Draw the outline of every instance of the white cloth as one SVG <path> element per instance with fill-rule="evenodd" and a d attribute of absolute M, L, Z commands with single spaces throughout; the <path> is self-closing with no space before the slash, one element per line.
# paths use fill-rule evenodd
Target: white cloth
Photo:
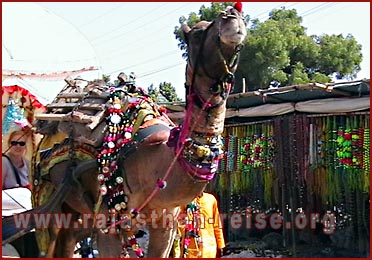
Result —
<path fill-rule="evenodd" d="M 19 187 L 21 188 L 17 188 L 2 190 L 2 216 L 9 216 L 32 209 L 31 196 L 31 191 L 27 188 Z"/>
<path fill-rule="evenodd" d="M 8 258 L 20 258 L 20 256 L 16 249 L 15 248 L 15 247 L 10 244 L 4 244 L 6 245 L 2 245 L 2 256 Z"/>

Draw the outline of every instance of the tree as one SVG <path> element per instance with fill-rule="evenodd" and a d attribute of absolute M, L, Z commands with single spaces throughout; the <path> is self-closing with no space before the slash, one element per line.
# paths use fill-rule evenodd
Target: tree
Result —
<path fill-rule="evenodd" d="M 147 91 L 148 93 L 147 94 L 156 102 L 158 102 L 159 97 L 160 93 L 158 89 L 155 87 L 154 86 L 152 83 L 148 88 Z"/>
<path fill-rule="evenodd" d="M 361 46 L 352 35 L 323 35 L 319 36 L 315 35 L 307 36 L 305 27 L 301 25 L 302 19 L 294 8 L 290 10 L 283 8 L 271 10 L 269 17 L 264 23 L 256 19 L 252 20 L 240 55 L 240 63 L 235 74 L 236 80 L 234 92 L 241 92 L 243 77 L 249 90 L 263 89 L 268 87 L 270 82 L 274 80 L 280 82 L 281 86 L 313 82 L 331 82 L 332 78 L 352 80 L 360 70 L 360 64 L 362 60 Z M 191 13 L 186 21 L 191 26 L 200 20 L 206 17 L 210 20 L 216 17 L 219 12 L 232 3 L 212 3 L 210 8 L 201 7 L 198 15 Z M 182 55 L 187 58 L 186 46 L 181 35 L 179 27 L 175 27 L 174 33 L 179 42 L 179 47 L 186 52 Z M 248 14 L 245 19 L 249 19 Z"/>
<path fill-rule="evenodd" d="M 106 83 L 109 84 L 110 82 L 110 75 L 103 74 L 102 76 L 102 80 Z"/>
<path fill-rule="evenodd" d="M 176 90 L 172 85 L 171 83 L 164 82 L 159 84 L 159 89 L 155 88 L 152 83 L 148 88 L 148 95 L 156 102 L 172 102 L 181 101 L 181 100 L 177 95 Z"/>
<path fill-rule="evenodd" d="M 181 24 L 184 20 L 191 27 L 195 25 L 197 23 L 202 20 L 211 21 L 217 17 L 221 11 L 225 10 L 227 6 L 233 6 L 235 2 L 212 2 L 210 7 L 209 8 L 204 5 L 201 6 L 199 11 L 197 15 L 194 11 L 190 13 L 188 18 L 186 19 L 183 15 L 179 20 Z M 178 47 L 183 51 L 183 58 L 187 58 L 187 47 L 181 28 L 181 26 L 175 26 L 174 33 L 175 37 L 179 42 Z M 244 17 L 247 21 L 249 20 L 249 16 Z"/>
<path fill-rule="evenodd" d="M 362 60 L 361 47 L 352 35 L 348 34 L 345 38 L 341 35 L 325 35 L 315 38 L 321 47 L 320 57 L 322 57 L 318 60 L 319 72 L 327 75 L 336 74 L 336 79 L 344 79 L 342 78 L 352 79 L 356 77 L 356 73 L 360 71 L 360 64 Z"/>
<path fill-rule="evenodd" d="M 170 83 L 162 82 L 164 83 L 160 83 L 159 87 L 159 91 L 162 96 L 169 102 L 172 102 L 181 101 L 181 100 L 177 95 L 175 87 L 173 87 L 171 83 Z"/>

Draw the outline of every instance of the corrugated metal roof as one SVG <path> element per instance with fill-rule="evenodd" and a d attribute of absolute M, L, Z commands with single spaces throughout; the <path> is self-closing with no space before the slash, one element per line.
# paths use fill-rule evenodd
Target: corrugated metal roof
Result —
<path fill-rule="evenodd" d="M 267 114 L 275 114 L 275 108 L 283 110 L 281 114 L 295 111 L 295 104 L 301 102 L 313 100 L 331 99 L 354 98 L 363 97 L 363 104 L 365 104 L 365 97 L 369 97 L 370 93 L 370 82 L 369 78 L 364 80 L 336 83 L 326 83 L 328 84 L 313 83 L 289 86 L 281 87 L 274 89 L 266 89 L 236 94 L 232 94 L 228 97 L 227 104 L 227 110 L 226 117 L 231 119 L 235 117 L 254 117 L 255 114 L 258 116 L 263 113 L 253 113 L 256 111 L 260 111 L 262 105 L 262 110 L 266 110 L 269 104 L 278 105 L 276 106 L 270 106 L 271 112 Z M 178 102 L 176 103 L 166 103 L 160 104 L 168 109 L 168 113 L 171 119 L 178 121 L 183 121 L 185 102 Z M 243 113 L 242 110 L 252 109 L 252 115 L 247 116 L 247 112 Z M 293 106 L 292 110 L 282 108 L 287 104 L 291 104 Z M 280 114 L 280 110 L 276 112 Z"/>
<path fill-rule="evenodd" d="M 236 109 L 252 107 L 267 104 L 275 104 L 291 102 L 295 103 L 309 100 L 330 98 L 351 97 L 360 97 L 370 95 L 370 79 L 366 80 L 340 83 L 330 83 L 326 84 L 314 83 L 281 87 L 274 89 L 266 89 L 230 95 L 227 102 L 227 108 L 236 108 Z"/>

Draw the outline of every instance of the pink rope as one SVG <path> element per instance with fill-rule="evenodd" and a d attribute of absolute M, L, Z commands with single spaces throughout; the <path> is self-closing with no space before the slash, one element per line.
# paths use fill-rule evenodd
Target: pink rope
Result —
<path fill-rule="evenodd" d="M 167 180 L 170 174 L 172 169 L 177 161 L 182 152 L 182 148 L 184 144 L 184 140 L 185 140 L 189 132 L 189 128 L 191 117 L 192 108 L 193 109 L 191 105 L 193 101 L 194 95 L 192 95 L 192 94 L 188 96 L 188 104 L 190 104 L 186 112 L 186 114 L 184 122 L 177 145 L 176 152 L 176 156 L 175 156 L 167 170 L 166 174 L 164 176 L 163 181 Z M 147 198 L 141 205 L 138 209 L 133 209 L 138 213 L 142 210 L 159 191 L 161 188 L 157 185 L 154 190 L 152 192 Z M 203 107 L 199 114 L 197 119 L 194 123 L 191 130 L 190 131 L 196 126 L 202 111 L 204 111 L 209 105 L 209 99 L 208 101 L 204 103 Z M 111 228 L 127 220 L 123 219 L 118 221 L 111 225 L 110 224 L 110 228 Z"/>
<path fill-rule="evenodd" d="M 185 114 L 186 116 L 182 126 L 182 128 L 178 142 L 177 148 L 181 150 L 181 146 L 178 145 L 181 144 L 182 146 L 189 132 L 188 131 L 190 124 L 193 100 L 194 100 L 194 94 L 193 96 L 192 94 L 188 96 L 188 103 L 189 105 Z"/>
<path fill-rule="evenodd" d="M 191 117 L 192 107 L 194 95 L 192 95 L 192 94 L 188 96 L 188 104 L 190 104 L 186 112 L 186 116 L 182 128 L 178 142 L 177 148 L 176 151 L 176 155 L 172 161 L 163 179 L 165 181 L 167 180 L 171 172 L 171 170 L 177 161 L 182 151 L 182 146 L 184 145 L 184 141 L 186 138 L 189 132 L 189 128 Z M 160 189 L 157 185 L 150 195 L 142 204 L 137 210 L 137 212 L 140 212 L 149 202 L 159 191 Z M 208 106 L 209 102 L 209 99 L 203 106 L 202 110 L 200 112 L 204 110 Z M 197 119 L 192 128 L 190 131 L 195 127 L 201 114 L 199 114 Z"/>

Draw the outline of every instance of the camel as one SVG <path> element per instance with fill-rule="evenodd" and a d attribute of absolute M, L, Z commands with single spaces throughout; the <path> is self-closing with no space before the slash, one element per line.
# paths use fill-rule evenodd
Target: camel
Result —
<path fill-rule="evenodd" d="M 177 126 L 167 118 L 166 114 L 148 98 L 133 92 L 133 88 L 120 89 L 110 88 L 98 82 L 93 82 L 84 87 L 79 86 L 79 81 L 67 80 L 68 84 L 64 91 L 71 94 L 87 93 L 69 115 L 69 120 L 52 121 L 44 119 L 37 122 L 38 132 L 44 136 L 34 156 L 33 167 L 35 183 L 34 201 L 37 212 L 58 212 L 71 213 L 76 225 L 80 225 L 85 213 L 93 217 L 88 222 L 87 228 L 60 228 L 55 223 L 43 234 L 47 236 L 48 246 L 43 249 L 47 257 L 72 257 L 74 247 L 79 238 L 88 236 L 98 229 L 107 233 L 98 232 L 98 246 L 101 257 L 119 257 L 125 249 L 120 240 L 128 241 L 139 257 L 143 257 L 132 238 L 135 231 L 143 225 L 147 226 L 150 239 L 147 254 L 148 258 L 168 258 L 175 235 L 179 207 L 190 202 L 215 176 L 219 159 L 223 156 L 221 134 L 223 130 L 227 98 L 234 84 L 234 73 L 237 69 L 239 52 L 246 35 L 246 29 L 242 14 L 241 3 L 236 3 L 234 7 L 230 6 L 213 21 L 201 21 L 191 28 L 184 22 L 181 27 L 188 47 L 188 60 L 186 70 L 186 86 L 187 100 L 186 115 L 182 124 Z M 86 125 L 81 123 L 93 112 L 83 106 L 88 103 L 91 107 L 103 105 L 107 108 L 100 120 L 88 132 Z M 109 217 L 103 228 L 95 226 L 97 222 L 94 217 L 101 213 Z M 65 112 L 61 107 L 48 110 L 50 118 Z M 124 107 L 132 112 L 125 123 Z M 145 113 L 134 109 L 146 105 Z M 119 226 L 121 231 L 116 233 Z"/>

